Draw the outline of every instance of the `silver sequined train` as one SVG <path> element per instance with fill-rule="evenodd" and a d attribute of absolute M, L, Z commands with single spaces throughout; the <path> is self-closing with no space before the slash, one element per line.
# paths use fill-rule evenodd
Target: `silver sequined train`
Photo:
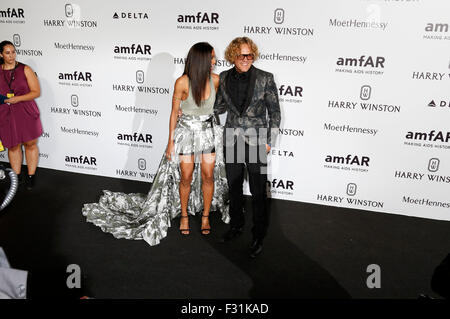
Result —
<path fill-rule="evenodd" d="M 221 213 L 221 218 L 224 223 L 229 223 L 228 191 L 223 154 L 223 129 L 213 115 L 196 116 L 183 114 L 178 121 L 174 134 L 175 154 L 170 161 L 163 155 L 151 188 L 148 195 L 134 193 L 130 194 L 105 190 L 98 203 L 90 203 L 83 206 L 82 212 L 88 221 L 98 226 L 105 232 L 110 233 L 117 238 L 144 240 L 151 246 L 159 244 L 161 239 L 167 236 L 167 231 L 171 224 L 171 220 L 180 215 L 181 211 L 179 192 L 180 172 L 178 154 L 195 154 L 195 165 L 188 206 L 188 213 L 192 215 L 203 210 L 203 197 L 201 187 L 201 181 L 200 158 L 198 154 L 205 150 L 216 149 L 216 159 L 214 171 L 214 193 L 211 208 L 212 213 L 216 211 Z"/>

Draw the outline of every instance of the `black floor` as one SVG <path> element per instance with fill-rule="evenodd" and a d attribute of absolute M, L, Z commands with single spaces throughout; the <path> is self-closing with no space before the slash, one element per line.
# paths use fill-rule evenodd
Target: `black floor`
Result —
<path fill-rule="evenodd" d="M 117 191 L 146 193 L 150 185 L 145 183 L 71 173 L 47 169 L 38 169 L 37 185 L 33 191 L 20 190 L 11 204 L 0 213 L 0 245 L 5 251 L 12 267 L 29 271 L 28 298 L 78 298 L 85 296 L 96 298 L 203 298 L 398 298 L 416 298 L 421 294 L 439 297 L 431 291 L 430 280 L 434 269 L 450 251 L 450 222 L 439 221 L 270 199 L 271 222 L 263 253 L 255 260 L 248 258 L 248 246 L 250 242 L 250 222 L 243 236 L 229 244 L 220 244 L 219 239 L 227 228 L 214 213 L 211 217 L 213 231 L 209 237 L 201 236 L 199 218 L 191 219 L 191 234 L 185 238 L 178 233 L 178 220 L 174 220 L 168 236 L 157 246 L 151 247 L 146 242 L 117 239 L 84 220 L 80 210 L 84 203 L 97 201 L 102 189 Z M 79 265 L 82 274 L 81 288 L 69 289 L 66 284 L 68 276 L 67 267 L 72 264 Z M 381 288 L 368 289 L 366 282 L 368 276 L 367 265 L 378 264 L 381 270 Z M 247 200 L 247 211 L 252 211 Z"/>

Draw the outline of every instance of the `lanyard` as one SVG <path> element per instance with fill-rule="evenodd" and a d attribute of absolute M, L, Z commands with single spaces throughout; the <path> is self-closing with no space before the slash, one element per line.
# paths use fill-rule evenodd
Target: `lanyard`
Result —
<path fill-rule="evenodd" d="M 4 79 L 7 84 L 9 88 L 9 92 L 11 93 L 15 93 L 14 92 L 11 86 L 12 83 L 15 79 L 15 70 L 18 64 L 16 63 L 15 67 L 14 68 L 11 72 L 11 77 L 8 83 L 6 76 L 6 71 L 8 70 L 2 70 L 3 72 Z"/>

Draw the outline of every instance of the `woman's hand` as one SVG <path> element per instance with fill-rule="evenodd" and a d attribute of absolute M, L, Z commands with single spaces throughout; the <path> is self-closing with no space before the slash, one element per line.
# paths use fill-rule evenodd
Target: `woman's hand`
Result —
<path fill-rule="evenodd" d="M 174 142 L 172 141 L 168 143 L 166 150 L 166 158 L 170 161 L 172 158 L 173 153 L 174 155 Z"/>
<path fill-rule="evenodd" d="M 12 104 L 15 104 L 19 102 L 20 102 L 20 100 L 18 96 L 15 96 L 8 99 L 6 99 L 5 98 L 4 103 Z"/>

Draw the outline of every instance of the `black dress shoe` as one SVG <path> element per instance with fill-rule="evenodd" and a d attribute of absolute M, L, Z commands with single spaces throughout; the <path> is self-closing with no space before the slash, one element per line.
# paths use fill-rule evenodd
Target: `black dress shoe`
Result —
<path fill-rule="evenodd" d="M 228 242 L 242 234 L 242 228 L 231 228 L 224 234 L 222 238 L 222 242 Z"/>
<path fill-rule="evenodd" d="M 263 243 L 262 239 L 257 239 L 253 241 L 250 247 L 250 257 L 252 258 L 256 258 L 262 251 L 263 247 Z"/>

